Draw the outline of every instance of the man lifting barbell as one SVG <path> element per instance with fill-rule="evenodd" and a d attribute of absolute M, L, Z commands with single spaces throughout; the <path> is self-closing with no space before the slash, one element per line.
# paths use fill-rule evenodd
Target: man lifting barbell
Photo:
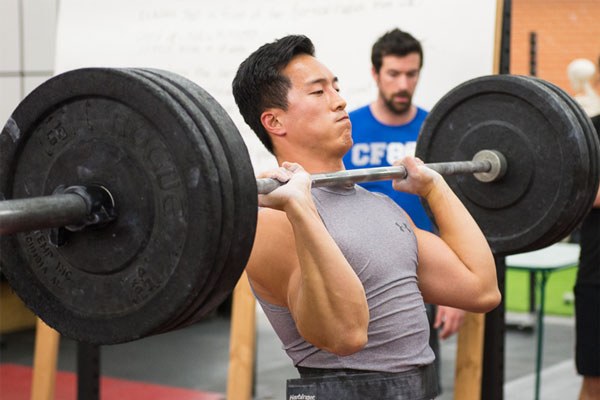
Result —
<path fill-rule="evenodd" d="M 0 244 L 2 273 L 25 304 L 50 326 L 63 335 L 82 342 L 97 344 L 121 343 L 185 327 L 210 314 L 232 291 L 247 263 L 255 236 L 259 193 L 265 194 L 282 185 L 270 178 L 256 180 L 246 146 L 231 119 L 216 100 L 195 83 L 168 71 L 133 68 L 84 68 L 59 74 L 37 87 L 17 106 L 0 134 Z M 501 256 L 542 248 L 568 235 L 588 213 L 598 192 L 600 147 L 591 121 L 567 94 L 547 82 L 529 77 L 505 75 L 473 78 L 450 91 L 433 107 L 419 135 L 415 154 L 428 163 L 426 168 L 408 162 L 409 171 L 428 171 L 420 183 L 429 186 L 432 170 L 439 172 L 479 226 L 494 255 Z M 299 90 L 288 91 L 281 74 L 274 75 L 280 103 L 269 106 L 275 118 L 267 119 L 282 156 L 320 173 L 309 176 L 313 187 L 332 185 L 336 188 L 314 190 L 322 202 L 336 198 L 333 215 L 326 215 L 329 204 L 315 203 L 333 233 L 349 239 L 371 226 L 369 209 L 344 208 L 353 198 L 335 192 L 358 181 L 405 178 L 406 169 L 398 166 L 383 170 L 325 171 L 342 167 L 337 162 L 346 145 L 331 136 L 336 131 L 322 128 L 332 125 L 347 129 L 345 119 L 331 121 L 312 103 L 336 98 L 341 109 L 344 101 L 331 92 L 331 76 L 327 69 L 306 53 L 282 61 L 310 60 L 306 72 L 317 68 L 327 80 L 312 83 L 323 88 L 303 93 L 311 101 L 290 101 L 296 108 L 286 108 L 282 101 Z M 367 242 L 358 244 L 365 253 L 379 257 L 398 255 L 388 250 L 399 248 L 413 255 L 412 270 L 391 269 L 404 285 L 412 285 L 414 324 L 401 329 L 421 331 L 417 312 L 422 300 L 416 286 L 416 238 L 422 236 L 401 213 L 387 232 L 383 222 L 374 233 L 364 231 Z M 355 314 L 352 320 L 325 320 L 330 333 L 337 324 L 356 322 L 360 331 L 343 331 L 350 342 L 334 342 L 342 353 L 350 352 L 364 342 L 364 315 Z M 377 319 L 378 312 L 397 303 L 372 304 L 370 280 L 357 307 L 372 306 L 370 332 L 386 321 Z M 425 294 L 444 297 L 467 283 L 449 281 Z M 364 350 L 335 360 L 352 360 L 386 339 L 372 333 Z M 387 352 L 381 364 L 358 363 L 358 369 L 380 370 L 400 352 Z M 341 287 L 343 297 L 358 284 L 354 276 L 346 286 L 327 279 L 321 283 Z M 452 211 L 440 214 L 437 201 L 433 212 L 443 225 L 452 222 Z M 425 250 L 420 255 L 421 271 L 436 254 Z M 262 210 L 259 236 L 265 236 L 264 216 L 277 215 L 274 211 Z M 471 246 L 482 240 L 461 238 L 451 246 Z M 349 275 L 335 275 L 335 279 L 351 278 L 354 270 L 336 253 Z M 408 348 L 427 362 L 427 348 Z M 339 301 L 322 306 L 346 309 L 353 306 Z M 403 185 L 419 191 L 413 175 Z M 282 247 L 278 241 L 291 241 L 290 236 L 277 237 L 271 247 Z M 459 251 L 481 251 L 489 255 L 486 245 Z M 436 191 L 446 185 L 433 173 Z M 419 282 L 425 288 L 441 283 L 425 279 Z M 258 294 L 267 297 L 259 282 L 253 281 Z M 309 317 L 308 330 L 321 339 Z M 283 223 L 281 232 L 291 236 L 290 226 Z M 307 232 L 322 235 L 331 243 L 330 232 Z M 254 129 L 263 129 L 260 117 L 256 117 Z M 406 243 L 395 239 L 399 234 L 412 239 Z M 306 186 L 299 196 L 309 202 Z M 387 201 L 381 198 L 367 197 L 378 204 Z M 248 99 L 258 90 L 250 85 Z M 283 305 L 289 300 L 276 291 Z M 296 121 L 287 117 L 297 114 L 304 116 Z M 315 224 L 324 229 L 312 210 Z M 397 292 L 381 290 L 384 297 Z M 314 347 L 316 355 L 329 354 Z M 472 221 L 465 226 L 472 236 Z M 356 250 L 342 245 L 341 251 Z M 288 250 L 278 256 L 291 257 Z M 327 119 L 311 121 L 316 115 Z M 462 274 L 471 274 L 463 265 Z"/>
<path fill-rule="evenodd" d="M 408 178 L 393 181 L 395 189 L 417 194 L 427 200 L 440 229 L 440 237 L 417 228 L 406 214 L 387 197 L 369 193 L 357 186 L 340 185 L 311 190 L 309 173 L 343 170 L 342 157 L 352 146 L 351 127 L 336 77 L 315 58 L 312 42 L 304 36 L 288 36 L 260 48 L 242 63 L 233 82 L 234 96 L 244 118 L 282 166 L 265 174 L 288 184 L 261 197 L 255 243 L 246 269 L 255 294 L 302 378 L 288 381 L 288 398 L 340 399 L 433 398 L 437 395 L 437 381 L 433 363 L 434 355 L 428 344 L 429 332 L 423 300 L 478 312 L 488 312 L 500 302 L 493 256 L 484 236 L 471 216 L 440 175 L 409 156 L 404 161 Z"/>

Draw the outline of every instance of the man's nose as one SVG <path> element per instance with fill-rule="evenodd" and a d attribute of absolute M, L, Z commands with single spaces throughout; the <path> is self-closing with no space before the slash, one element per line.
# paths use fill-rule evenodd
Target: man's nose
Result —
<path fill-rule="evenodd" d="M 335 110 L 342 109 L 342 110 L 346 108 L 347 103 L 343 97 L 338 93 L 340 92 L 335 91 L 334 94 L 335 92 L 332 102 L 333 103 L 333 107 Z"/>
<path fill-rule="evenodd" d="M 399 91 L 402 90 L 407 90 L 409 86 L 408 82 L 408 78 L 407 75 L 403 74 L 401 74 L 397 76 L 395 81 L 396 85 L 396 87 Z"/>

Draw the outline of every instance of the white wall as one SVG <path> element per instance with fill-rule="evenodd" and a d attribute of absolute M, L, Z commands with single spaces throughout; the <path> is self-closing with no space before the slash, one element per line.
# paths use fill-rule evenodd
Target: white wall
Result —
<path fill-rule="evenodd" d="M 496 0 L 285 0 L 228 0 L 210 1 L 188 0 L 61 0 L 59 9 L 56 72 L 87 66 L 152 67 L 167 69 L 192 79 L 215 97 L 231 116 L 246 140 L 255 168 L 261 169 L 272 163 L 272 159 L 247 127 L 239 115 L 231 93 L 231 81 L 240 62 L 259 46 L 287 34 L 296 33 L 307 34 L 315 43 L 317 55 L 340 79 L 342 93 L 348 102 L 348 108 L 352 109 L 372 100 L 376 92 L 370 76 L 370 49 L 374 40 L 393 26 L 409 31 L 424 43 L 425 63 L 415 102 L 429 109 L 444 93 L 465 80 L 492 72 Z"/>
<path fill-rule="evenodd" d="M 0 39 L 0 119 L 2 126 L 16 107 L 22 98 L 41 83 L 53 75 L 56 32 L 57 0 L 0 0 L 0 26 L 2 27 Z"/>

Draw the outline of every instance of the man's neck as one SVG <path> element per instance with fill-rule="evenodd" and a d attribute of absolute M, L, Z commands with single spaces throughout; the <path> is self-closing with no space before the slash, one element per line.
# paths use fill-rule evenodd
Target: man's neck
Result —
<path fill-rule="evenodd" d="M 312 157 L 306 157 L 300 156 L 297 152 L 293 155 L 295 156 L 282 154 L 277 156 L 278 165 L 281 165 L 285 161 L 299 163 L 307 172 L 312 174 L 319 173 L 338 171 L 345 169 L 344 167 L 342 158 L 336 158 L 324 159 Z"/>
<path fill-rule="evenodd" d="M 417 113 L 417 108 L 415 105 L 411 105 L 409 109 L 405 112 L 401 114 L 394 113 L 385 105 L 381 99 L 375 100 L 370 106 L 371 111 L 376 120 L 385 125 L 395 126 L 398 125 L 403 125 L 408 123 L 414 119 Z"/>

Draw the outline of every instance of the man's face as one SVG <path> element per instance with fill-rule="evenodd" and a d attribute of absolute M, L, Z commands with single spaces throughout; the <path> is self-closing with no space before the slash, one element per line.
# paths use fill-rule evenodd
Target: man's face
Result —
<path fill-rule="evenodd" d="M 410 53 L 405 56 L 388 55 L 383 57 L 382 62 L 382 66 L 378 74 L 373 70 L 373 75 L 378 87 L 380 97 L 384 102 L 390 111 L 397 115 L 401 115 L 409 111 L 412 103 L 412 97 L 414 93 L 418 82 L 420 70 L 420 55 L 417 53 Z"/>
<path fill-rule="evenodd" d="M 320 151 L 328 151 L 329 147 L 344 154 L 352 146 L 351 127 L 347 112 L 345 111 L 346 103 L 339 93 L 338 81 L 329 69 L 312 56 L 303 54 L 296 56 L 283 70 L 283 74 L 289 78 L 292 85 L 287 96 L 288 108 L 282 117 L 288 136 L 304 148 Z"/>

